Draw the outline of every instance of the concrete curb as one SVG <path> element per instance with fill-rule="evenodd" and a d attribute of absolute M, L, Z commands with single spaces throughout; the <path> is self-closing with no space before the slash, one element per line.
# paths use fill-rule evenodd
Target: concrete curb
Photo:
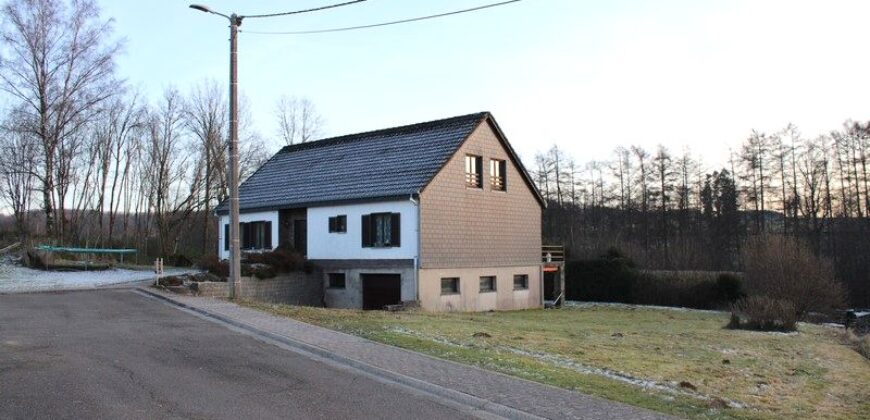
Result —
<path fill-rule="evenodd" d="M 180 302 L 162 294 L 138 286 L 134 291 L 147 297 L 155 298 L 174 306 L 190 311 L 214 322 L 223 323 L 247 332 L 254 336 L 265 340 L 278 342 L 297 350 L 301 353 L 315 356 L 378 378 L 382 378 L 434 397 L 442 399 L 493 415 L 503 418 L 514 419 L 529 419 L 540 420 L 545 418 L 533 414 L 448 388 L 374 366 L 358 360 L 334 354 L 326 349 L 299 341 L 280 335 L 264 331 L 250 325 Z"/>

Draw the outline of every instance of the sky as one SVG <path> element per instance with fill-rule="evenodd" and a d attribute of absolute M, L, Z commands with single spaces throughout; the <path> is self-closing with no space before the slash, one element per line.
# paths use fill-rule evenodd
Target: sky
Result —
<path fill-rule="evenodd" d="M 846 119 L 869 120 L 870 58 L 865 49 L 870 36 L 870 1 L 733 0 L 729 1 L 529 0 L 457 16 L 372 29 L 312 35 L 261 35 L 244 31 L 294 31 L 359 25 L 445 12 L 491 3 L 497 0 L 370 0 L 358 4 L 310 14 L 243 21 L 239 42 L 240 90 L 250 106 L 250 123 L 266 138 L 276 137 L 275 104 L 281 95 L 305 96 L 314 102 L 325 121 L 325 134 L 333 136 L 490 110 L 528 167 L 535 153 L 556 144 L 580 162 L 610 158 L 616 145 L 640 145 L 651 150 L 660 144 L 679 154 L 686 146 L 712 166 L 725 162 L 729 148 L 737 148 L 753 128 L 770 134 L 794 122 L 805 136 L 814 136 L 839 128 Z M 206 80 L 228 83 L 228 28 L 224 19 L 190 9 L 186 0 L 99 0 L 105 17 L 114 17 L 116 35 L 126 38 L 126 53 L 118 59 L 118 73 L 154 101 L 171 85 L 185 91 Z M 197 0 L 222 13 L 256 14 L 310 8 L 341 0 L 245 1 Z M 269 146 L 277 151 L 279 145 L 276 139 Z"/>

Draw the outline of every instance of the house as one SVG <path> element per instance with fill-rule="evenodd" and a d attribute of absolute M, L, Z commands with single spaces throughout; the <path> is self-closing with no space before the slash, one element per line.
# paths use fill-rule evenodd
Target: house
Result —
<path fill-rule="evenodd" d="M 323 270 L 324 300 L 328 307 L 378 309 L 388 304 L 416 301 L 425 309 L 475 311 L 530 308 L 542 306 L 541 216 L 545 202 L 491 114 L 487 112 L 285 146 L 240 186 L 240 216 L 243 252 L 270 250 L 280 245 L 292 246 Z M 225 203 L 217 209 L 220 216 L 220 257 L 229 258 L 228 211 Z"/>

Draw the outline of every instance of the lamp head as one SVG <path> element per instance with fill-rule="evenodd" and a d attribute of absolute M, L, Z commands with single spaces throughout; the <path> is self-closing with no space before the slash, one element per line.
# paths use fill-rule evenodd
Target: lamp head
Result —
<path fill-rule="evenodd" d="M 190 7 L 189 8 L 197 10 L 208 13 L 212 13 L 211 9 L 204 5 L 196 4 L 192 4 L 188 6 Z"/>

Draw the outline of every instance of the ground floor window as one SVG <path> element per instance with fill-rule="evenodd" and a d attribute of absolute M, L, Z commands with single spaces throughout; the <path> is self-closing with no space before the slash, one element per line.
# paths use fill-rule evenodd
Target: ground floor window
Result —
<path fill-rule="evenodd" d="M 459 281 L 460 281 L 458 277 L 451 277 L 447 278 L 441 278 L 441 295 L 454 295 L 460 293 L 459 285 Z"/>
<path fill-rule="evenodd" d="M 249 250 L 272 249 L 271 229 L 271 221 L 253 221 L 255 222 L 240 223 L 240 248 Z M 224 224 L 224 249 L 229 250 L 229 224 Z"/>
<path fill-rule="evenodd" d="M 524 274 L 514 275 L 513 284 L 514 282 L 514 290 L 523 290 L 528 289 L 528 275 Z"/>
<path fill-rule="evenodd" d="M 496 291 L 496 276 L 481 276 L 480 279 L 480 293 L 488 292 L 492 292 Z"/>
<path fill-rule="evenodd" d="M 345 273 L 328 273 L 328 287 L 332 289 L 346 289 L 346 277 Z"/>

